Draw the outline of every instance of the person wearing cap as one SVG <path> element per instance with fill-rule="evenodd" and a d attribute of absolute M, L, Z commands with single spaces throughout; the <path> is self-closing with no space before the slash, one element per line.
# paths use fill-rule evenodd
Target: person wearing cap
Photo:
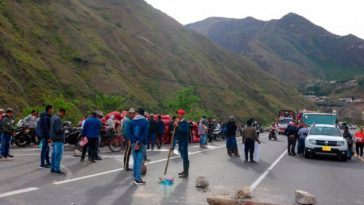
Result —
<path fill-rule="evenodd" d="M 344 130 L 343 135 L 344 139 L 347 141 L 348 146 L 348 150 L 347 155 L 348 155 L 348 159 L 351 159 L 354 154 L 353 151 L 353 146 L 354 142 L 353 141 L 353 137 L 351 133 L 350 134 L 348 126 L 344 126 Z"/>
<path fill-rule="evenodd" d="M 64 132 L 62 119 L 63 119 L 66 113 L 65 109 L 61 108 L 58 113 L 52 116 L 50 120 L 50 138 L 53 144 L 52 158 L 51 163 L 51 173 L 60 174 L 65 174 L 65 173 L 61 171 L 61 163 L 63 155 L 64 146 L 65 140 L 65 136 Z"/>
<path fill-rule="evenodd" d="M 144 157 L 145 155 L 146 147 L 148 136 L 149 131 L 148 122 L 144 116 L 145 112 L 143 108 L 138 108 L 136 111 L 136 115 L 134 119 L 131 121 L 129 130 L 128 128 L 127 130 L 126 128 L 127 136 L 130 136 L 131 146 L 132 150 L 132 154 L 134 162 L 133 170 L 134 174 L 133 173 L 134 179 L 134 184 L 139 185 L 144 185 L 146 182 L 142 180 L 141 173 L 142 166 Z"/>
<path fill-rule="evenodd" d="M 41 160 L 40 164 L 40 168 L 50 168 L 51 165 L 50 160 L 49 154 L 50 146 L 49 148 L 50 134 L 50 120 L 53 112 L 53 108 L 52 105 L 47 105 L 45 108 L 45 112 L 41 113 L 40 118 L 38 124 L 37 122 L 36 134 L 39 138 L 41 142 L 41 147 L 40 160 Z"/>
<path fill-rule="evenodd" d="M 97 146 L 101 128 L 102 124 L 100 118 L 100 116 L 97 111 L 96 111 L 92 113 L 90 117 L 85 120 L 82 131 L 82 136 L 86 137 L 88 141 L 84 146 L 82 151 L 81 160 L 82 161 L 84 161 L 85 155 L 88 149 L 88 160 L 93 163 L 97 162 L 95 161 L 97 157 Z"/>
<path fill-rule="evenodd" d="M 190 131 L 190 126 L 188 122 L 184 119 L 184 117 L 186 113 L 183 109 L 181 109 L 176 112 L 177 113 L 177 117 L 175 121 L 174 120 L 175 133 L 176 131 L 175 136 L 177 139 L 179 143 L 181 157 L 183 161 L 183 171 L 179 173 L 178 174 L 180 178 L 188 178 L 189 174 L 189 166 L 190 164 L 188 156 L 188 147 Z"/>
<path fill-rule="evenodd" d="M 296 154 L 296 146 L 297 142 L 298 130 L 293 121 L 291 121 L 288 126 L 284 133 L 288 138 L 288 155 L 293 156 L 297 155 Z"/>
<path fill-rule="evenodd" d="M 130 133 L 129 131 L 131 122 L 135 116 L 135 110 L 134 108 L 130 108 L 128 112 L 128 113 L 123 120 L 123 126 L 122 131 L 126 145 L 126 147 L 124 155 L 124 169 L 127 171 L 131 171 L 133 170 L 129 168 L 129 163 L 131 152 L 131 148 Z"/>
<path fill-rule="evenodd" d="M 1 145 L 1 159 L 6 161 L 8 160 L 12 160 L 13 156 L 9 154 L 9 152 L 11 137 L 14 133 L 16 128 L 15 126 L 15 122 L 13 118 L 13 110 L 10 108 L 9 107 L 6 111 L 6 115 L 4 117 L 2 121 L 2 126 Z"/>

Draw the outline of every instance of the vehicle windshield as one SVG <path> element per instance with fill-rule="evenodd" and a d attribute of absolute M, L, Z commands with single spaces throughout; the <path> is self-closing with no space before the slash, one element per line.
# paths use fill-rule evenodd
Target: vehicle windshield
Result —
<path fill-rule="evenodd" d="M 326 124 L 335 125 L 337 121 L 337 117 L 334 115 L 312 114 L 305 114 L 303 117 L 303 121 L 306 125 L 319 124 Z"/>
<path fill-rule="evenodd" d="M 312 127 L 310 131 L 309 135 L 323 135 L 332 136 L 341 137 L 341 133 L 339 129 L 335 127 Z"/>
<path fill-rule="evenodd" d="M 287 124 L 293 120 L 288 118 L 287 118 L 285 119 L 281 119 L 279 120 L 279 124 Z"/>

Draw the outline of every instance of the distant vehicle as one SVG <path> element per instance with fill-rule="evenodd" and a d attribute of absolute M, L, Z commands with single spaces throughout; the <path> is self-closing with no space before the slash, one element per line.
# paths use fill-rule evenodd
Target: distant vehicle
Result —
<path fill-rule="evenodd" d="M 344 129 L 345 126 L 348 126 L 348 123 L 344 122 L 339 122 L 338 125 L 340 129 Z"/>
<path fill-rule="evenodd" d="M 278 132 L 280 134 L 284 134 L 285 130 L 287 129 L 288 125 L 291 121 L 294 121 L 293 118 L 287 117 L 282 117 L 280 118 L 279 118 L 277 122 Z"/>
<path fill-rule="evenodd" d="M 296 119 L 296 115 L 295 111 L 291 110 L 280 110 L 278 113 L 278 118 L 292 118 L 294 120 Z"/>
<path fill-rule="evenodd" d="M 337 126 L 330 124 L 313 124 L 310 128 L 307 138 L 305 140 L 305 158 L 309 158 L 318 155 L 335 156 L 339 159 L 343 161 L 347 161 L 347 157 L 348 147 L 347 141 L 344 139 L 342 134 L 340 130 Z"/>
<path fill-rule="evenodd" d="M 351 124 L 347 127 L 349 127 L 349 129 L 357 129 L 359 127 L 357 125 Z"/>
<path fill-rule="evenodd" d="M 302 120 L 306 125 L 310 126 L 314 124 L 323 124 L 336 125 L 337 123 L 337 117 L 335 114 L 325 113 L 304 113 L 302 116 Z"/>

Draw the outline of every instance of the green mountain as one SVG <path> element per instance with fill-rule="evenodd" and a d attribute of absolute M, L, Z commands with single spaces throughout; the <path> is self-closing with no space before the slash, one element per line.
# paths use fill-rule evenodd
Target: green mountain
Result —
<path fill-rule="evenodd" d="M 195 93 L 201 100 L 201 106 L 222 118 L 232 114 L 243 117 L 256 116 L 263 118 L 273 118 L 277 109 L 284 108 L 298 109 L 305 105 L 302 96 L 293 89 L 286 89 L 286 85 L 276 79 L 271 77 L 246 58 L 228 52 L 211 43 L 209 39 L 186 28 L 171 18 L 141 0 L 38 0 L 34 1 L 20 0 L 1 0 L 0 5 L 0 101 L 3 106 L 11 106 L 19 111 L 25 107 L 38 105 L 44 102 L 44 98 L 57 98 L 62 95 L 67 102 L 72 102 L 79 110 L 84 111 L 97 107 L 97 94 L 111 96 L 124 96 L 126 106 L 143 106 L 154 112 L 166 112 L 165 100 L 174 96 L 175 92 L 185 87 L 193 87 Z"/>
<path fill-rule="evenodd" d="M 300 87 L 306 83 L 318 80 L 341 80 L 352 79 L 353 77 L 364 76 L 364 40 L 358 38 L 352 35 L 344 36 L 337 36 L 316 25 L 304 18 L 296 14 L 291 13 L 278 20 L 262 21 L 250 17 L 243 19 L 211 18 L 185 26 L 210 38 L 214 42 L 218 45 L 228 50 L 245 56 L 255 62 L 267 72 L 284 81 Z"/>

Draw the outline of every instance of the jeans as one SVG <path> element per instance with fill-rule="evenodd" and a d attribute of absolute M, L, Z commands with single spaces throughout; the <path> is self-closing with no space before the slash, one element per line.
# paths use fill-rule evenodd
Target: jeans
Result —
<path fill-rule="evenodd" d="M 296 154 L 295 149 L 297 141 L 297 138 L 295 137 L 289 136 L 288 139 L 288 149 L 287 147 L 288 151 L 289 156 L 290 155 L 294 155 Z"/>
<path fill-rule="evenodd" d="M 50 163 L 49 154 L 49 148 L 50 150 L 49 146 L 48 141 L 47 139 L 42 139 L 41 141 L 42 145 L 41 150 L 41 166 L 44 166 L 46 162 L 46 164 L 52 164 Z"/>
<path fill-rule="evenodd" d="M 185 162 L 189 161 L 188 154 L 188 141 L 181 141 L 180 143 L 179 141 L 180 152 L 182 160 Z"/>
<path fill-rule="evenodd" d="M 130 140 L 126 139 L 125 138 L 127 145 L 126 143 L 126 147 L 124 155 L 124 169 L 129 169 L 129 161 L 131 153 L 131 147 Z"/>
<path fill-rule="evenodd" d="M 303 154 L 305 149 L 305 139 L 303 138 L 299 138 L 298 141 L 298 154 Z"/>
<path fill-rule="evenodd" d="M 255 144 L 254 140 L 250 139 L 246 139 L 245 142 L 244 153 L 245 151 L 245 160 L 248 160 L 248 154 L 250 154 L 250 160 L 253 161 L 253 156 L 255 148 Z"/>
<path fill-rule="evenodd" d="M 60 167 L 62 159 L 63 154 L 64 144 L 63 142 L 54 142 L 53 145 L 52 159 L 51 164 L 51 168 L 52 170 L 57 172 L 60 171 Z"/>
<path fill-rule="evenodd" d="M 141 172 L 143 161 L 143 159 L 145 154 L 146 148 L 145 150 L 145 145 L 143 145 L 139 144 L 140 149 L 136 151 L 135 149 L 136 143 L 132 144 L 132 154 L 134 162 L 133 171 L 134 180 L 136 181 L 140 181 L 142 179 L 141 176 Z"/>
<path fill-rule="evenodd" d="M 201 134 L 200 137 L 200 145 L 206 145 L 207 143 L 207 138 L 206 140 L 207 136 L 206 134 Z"/>
<path fill-rule="evenodd" d="M 10 144 L 11 138 L 11 134 L 7 133 L 2 133 L 1 138 L 1 156 L 4 157 L 8 157 L 9 153 Z"/>
<path fill-rule="evenodd" d="M 362 157 L 363 155 L 363 151 L 364 143 L 356 142 L 356 151 L 357 155 Z"/>
<path fill-rule="evenodd" d="M 154 146 L 156 143 L 156 133 L 149 133 L 148 140 L 148 147 L 149 149 L 149 145 L 152 144 L 152 148 L 154 148 Z"/>
<path fill-rule="evenodd" d="M 228 154 L 235 153 L 233 154 L 237 154 L 238 150 L 237 148 L 237 144 L 236 137 L 234 136 L 230 136 L 226 137 L 226 146 Z"/>

